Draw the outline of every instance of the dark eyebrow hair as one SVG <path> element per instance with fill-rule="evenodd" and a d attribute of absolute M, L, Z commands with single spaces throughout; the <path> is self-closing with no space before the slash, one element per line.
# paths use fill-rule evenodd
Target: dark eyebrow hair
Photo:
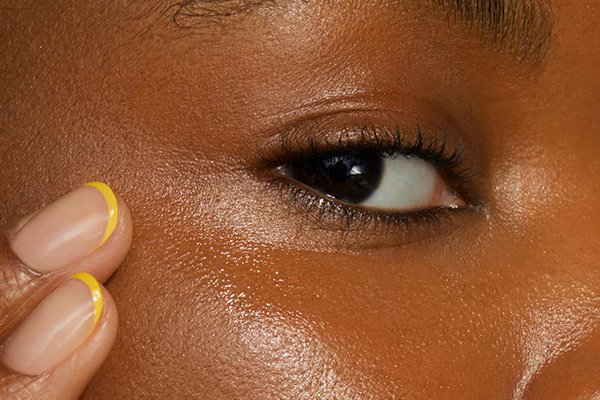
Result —
<path fill-rule="evenodd" d="M 545 54 L 549 46 L 553 28 L 553 17 L 551 5 L 549 0 L 425 0 L 429 5 L 445 13 L 449 23 L 458 24 L 479 35 L 480 39 L 488 42 L 500 49 L 504 49 L 520 61 L 541 60 Z"/>
<path fill-rule="evenodd" d="M 534 60 L 541 61 L 548 49 L 553 27 L 552 13 L 550 0 L 394 0 L 393 3 L 412 3 L 421 8 L 426 7 L 430 10 L 441 12 L 451 26 L 460 26 L 478 35 L 482 41 L 490 43 L 498 49 L 506 51 L 521 63 Z M 282 0 L 182 0 L 175 5 L 176 11 L 173 20 L 179 27 L 189 27 L 198 25 L 202 21 L 218 21 L 223 17 L 249 13 L 258 8 L 278 3 Z M 308 2 L 321 0 L 298 0 Z"/>
<path fill-rule="evenodd" d="M 257 8 L 265 6 L 268 2 L 273 4 L 274 0 L 183 0 L 170 7 L 176 7 L 176 11 L 173 17 L 174 22 L 179 26 L 196 26 L 195 22 L 188 23 L 195 18 L 214 19 L 247 13 Z"/>

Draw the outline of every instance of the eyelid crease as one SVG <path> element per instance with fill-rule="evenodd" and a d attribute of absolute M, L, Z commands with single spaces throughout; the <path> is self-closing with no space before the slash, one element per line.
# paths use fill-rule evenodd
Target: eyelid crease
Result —
<path fill-rule="evenodd" d="M 331 151 L 348 149 L 354 147 L 362 149 L 369 148 L 378 149 L 407 147 L 407 143 L 413 142 L 420 147 L 424 146 L 426 137 L 428 142 L 435 140 L 443 141 L 448 149 L 462 146 L 465 142 L 456 135 L 451 135 L 444 129 L 423 123 L 415 118 L 407 118 L 411 121 L 405 124 L 406 117 L 396 118 L 388 115 L 382 120 L 376 116 L 372 117 L 368 116 L 371 112 L 364 112 L 359 110 L 360 121 L 354 122 L 346 122 L 354 119 L 355 114 L 351 113 L 347 116 L 343 114 L 337 114 L 327 115 L 293 124 L 277 131 L 258 144 L 260 156 L 266 161 L 273 158 L 280 162 L 282 154 L 288 154 L 288 159 L 293 160 L 298 152 L 300 156 L 305 155 L 307 150 L 320 154 Z M 404 127 L 410 124 L 417 130 L 410 131 Z M 337 122 L 338 117 L 342 122 Z"/>

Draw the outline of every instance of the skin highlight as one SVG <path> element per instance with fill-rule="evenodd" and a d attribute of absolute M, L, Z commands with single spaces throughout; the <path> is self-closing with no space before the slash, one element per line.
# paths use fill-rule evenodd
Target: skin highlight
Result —
<path fill-rule="evenodd" d="M 594 399 L 600 390 L 600 213 L 599 108 L 600 6 L 594 1 L 553 0 L 554 32 L 542 61 L 525 64 L 428 11 L 406 7 L 391 13 L 384 2 L 347 1 L 293 2 L 187 24 L 172 22 L 176 9 L 163 2 L 30 3 L 0 8 L 0 53 L 4 57 L 0 79 L 0 158 L 6 167 L 0 173 L 0 222 L 15 214 L 27 214 L 85 181 L 104 180 L 128 203 L 135 225 L 134 245 L 123 265 L 106 285 L 119 308 L 119 335 L 110 357 L 82 398 L 230 399 L 321 398 Z M 481 211 L 420 231 L 417 237 L 407 239 L 381 226 L 370 227 L 368 247 L 361 233 L 321 228 L 312 213 L 270 184 L 260 157 L 261 149 L 287 125 L 303 131 L 302 121 L 318 119 L 330 114 L 329 127 L 368 121 L 390 126 L 392 119 L 408 127 L 413 120 L 445 128 L 465 142 L 476 177 L 472 183 Z"/>

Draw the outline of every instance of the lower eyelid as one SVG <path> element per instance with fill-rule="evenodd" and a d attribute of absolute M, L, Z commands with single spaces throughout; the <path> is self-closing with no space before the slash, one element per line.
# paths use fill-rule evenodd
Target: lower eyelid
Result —
<path fill-rule="evenodd" d="M 274 179 L 268 183 L 268 192 L 275 192 L 280 201 L 295 206 L 291 208 L 284 206 L 292 214 L 286 224 L 286 228 L 296 224 L 297 235 L 318 240 L 319 246 L 327 247 L 361 249 L 391 247 L 404 245 L 446 235 L 460 227 L 465 227 L 464 219 L 478 216 L 470 206 L 463 209 L 440 208 L 408 213 L 380 213 L 376 211 L 350 206 L 324 198 L 310 189 L 302 188 L 284 178 Z"/>

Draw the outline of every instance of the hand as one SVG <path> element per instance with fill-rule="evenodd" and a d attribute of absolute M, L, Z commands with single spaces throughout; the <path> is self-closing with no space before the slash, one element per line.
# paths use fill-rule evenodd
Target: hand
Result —
<path fill-rule="evenodd" d="M 0 236 L 0 362 L 0 399 L 7 400 L 78 399 L 107 356 L 115 338 L 118 324 L 117 311 L 111 296 L 99 282 L 105 282 L 123 260 L 131 243 L 132 225 L 130 213 L 121 200 L 117 199 L 110 188 L 103 183 L 91 182 L 79 188 L 39 211 L 24 218 L 13 225 L 5 228 Z"/>

